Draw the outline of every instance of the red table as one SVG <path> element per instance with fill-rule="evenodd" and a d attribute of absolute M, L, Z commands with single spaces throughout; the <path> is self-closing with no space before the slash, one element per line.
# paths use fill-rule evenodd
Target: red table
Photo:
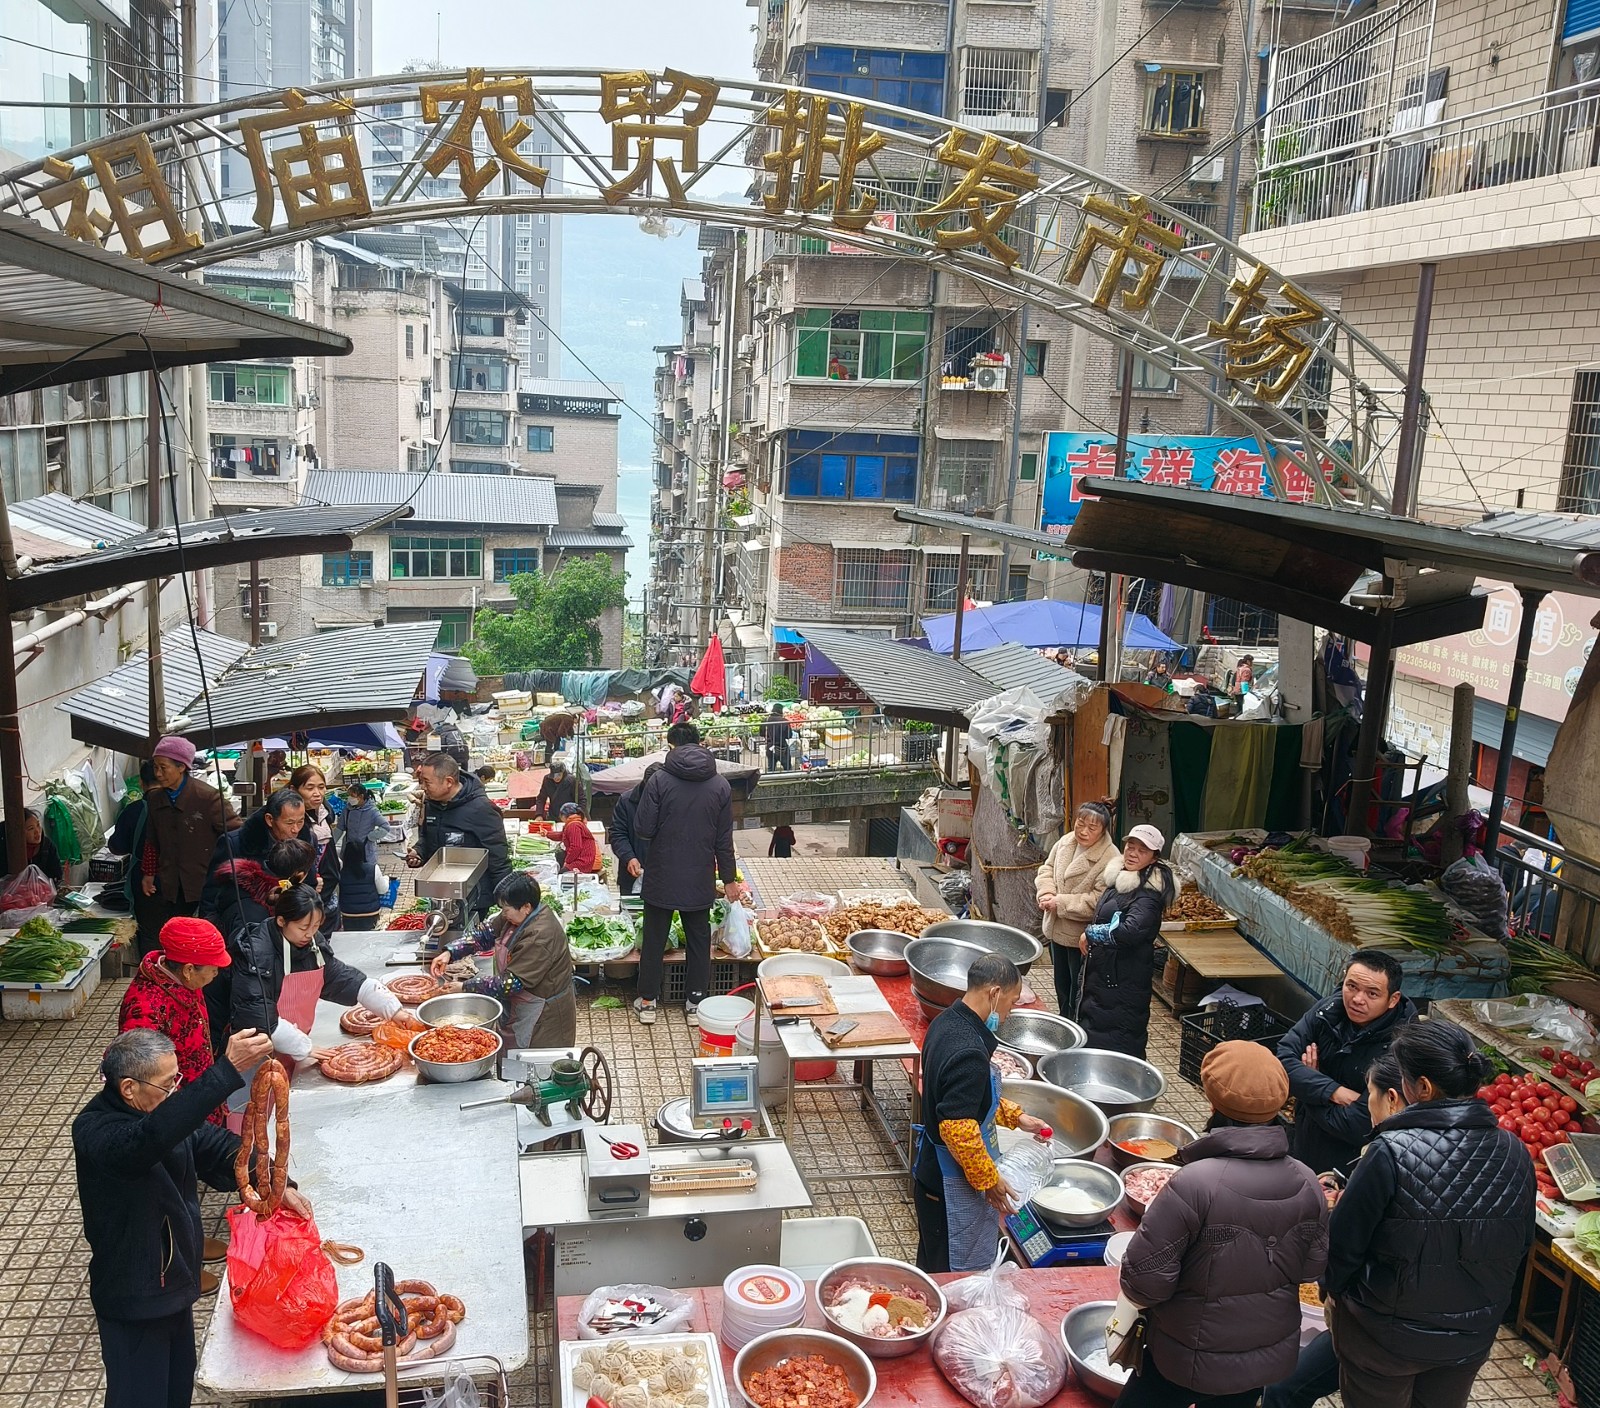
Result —
<path fill-rule="evenodd" d="M 1095 1300 L 1115 1300 L 1118 1288 L 1118 1271 L 1104 1266 L 1053 1270 L 1028 1270 L 1018 1273 L 1032 1313 L 1054 1336 L 1065 1313 L 1076 1305 Z M 901 1358 L 874 1361 L 878 1382 L 873 1408 L 972 1408 L 944 1379 L 925 1350 Z M 721 1287 L 685 1289 L 679 1292 L 697 1303 L 690 1331 L 718 1333 L 723 1299 Z M 1070 1373 L 1067 1385 L 1049 1408 L 1104 1408 L 1104 1400 L 1085 1390 Z M 584 1296 L 565 1296 L 557 1301 L 557 1333 L 560 1340 L 576 1339 L 576 1321 Z M 722 1347 L 723 1374 L 730 1387 L 730 1401 L 739 1405 L 743 1401 L 731 1386 L 734 1351 Z M 811 1296 L 809 1282 L 806 1327 L 826 1328 Z M 963 1278 L 961 1273 L 934 1277 L 942 1284 Z"/>
<path fill-rule="evenodd" d="M 929 1023 L 920 1006 L 909 976 L 890 977 L 879 976 L 875 979 L 887 1002 L 906 1030 L 912 1041 L 921 1047 L 925 1038 Z M 1018 1003 L 1019 1007 L 1029 1010 L 1040 1009 L 1043 1005 L 1035 994 L 1030 1002 Z M 1031 991 L 1029 980 L 1024 978 L 1024 997 Z"/>

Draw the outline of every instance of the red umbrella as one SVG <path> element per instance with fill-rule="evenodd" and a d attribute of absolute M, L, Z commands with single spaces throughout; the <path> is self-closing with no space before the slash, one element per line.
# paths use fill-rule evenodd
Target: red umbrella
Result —
<path fill-rule="evenodd" d="M 698 697 L 711 697 L 714 701 L 714 709 L 719 712 L 727 696 L 726 670 L 722 646 L 719 636 L 713 635 L 690 683 L 691 692 Z"/>

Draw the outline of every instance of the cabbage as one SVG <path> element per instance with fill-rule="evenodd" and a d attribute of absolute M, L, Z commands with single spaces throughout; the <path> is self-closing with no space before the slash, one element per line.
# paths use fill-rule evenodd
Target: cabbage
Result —
<path fill-rule="evenodd" d="M 1592 1256 L 1600 1257 L 1600 1212 L 1589 1212 L 1581 1215 L 1577 1222 L 1574 1235 L 1579 1246 Z"/>

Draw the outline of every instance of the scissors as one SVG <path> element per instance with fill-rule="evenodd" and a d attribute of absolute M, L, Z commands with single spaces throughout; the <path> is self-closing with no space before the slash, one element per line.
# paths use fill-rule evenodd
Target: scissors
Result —
<path fill-rule="evenodd" d="M 619 1161 L 626 1161 L 639 1157 L 642 1151 L 639 1146 L 625 1141 L 611 1141 L 602 1135 L 599 1136 L 610 1150 L 613 1159 Z"/>

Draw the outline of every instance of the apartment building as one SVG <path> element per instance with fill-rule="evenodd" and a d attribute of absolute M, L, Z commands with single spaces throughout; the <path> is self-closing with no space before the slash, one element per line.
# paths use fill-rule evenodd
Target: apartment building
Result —
<path fill-rule="evenodd" d="M 1585 0 L 1534 0 L 1508 7 L 1485 0 L 1401 0 L 1365 11 L 1338 30 L 1278 55 L 1249 248 L 1311 291 L 1338 302 L 1345 317 L 1403 365 L 1408 354 L 1422 262 L 1436 265 L 1425 385 L 1431 401 L 1415 510 L 1424 518 L 1455 522 L 1506 510 L 1600 514 L 1600 65 L 1600 11 Z M 1411 751 L 1439 758 L 1449 749 L 1452 687 L 1467 679 L 1479 693 L 1473 731 L 1480 778 L 1492 775 L 1521 607 L 1514 593 L 1498 593 L 1481 632 L 1404 651 L 1398 659 L 1391 733 Z M 1515 797 L 1530 766 L 1542 766 L 1594 637 L 1592 601 L 1549 596 L 1537 615 L 1512 788 Z"/>
<path fill-rule="evenodd" d="M 561 486 L 586 486 L 594 489 L 596 508 L 611 515 L 617 511 L 618 433 L 624 396 L 621 387 L 600 382 L 567 380 L 524 376 L 516 397 L 520 428 L 516 444 L 518 465 L 522 472 L 553 475 Z"/>
<path fill-rule="evenodd" d="M 658 460 L 651 627 L 669 653 L 705 629 L 718 601 L 769 627 L 837 623 L 898 636 L 914 630 L 919 617 L 954 608 L 959 544 L 948 535 L 895 522 L 894 508 L 913 504 L 1038 526 L 1047 434 L 1056 430 L 1112 431 L 1116 422 L 1119 359 L 1114 347 L 1059 319 L 949 273 L 866 254 L 826 237 L 706 232 L 707 259 L 694 301 L 686 297 L 683 344 L 664 352 L 656 383 L 662 432 L 671 441 Z M 1328 24 L 1328 6 L 1266 7 L 1272 29 L 1246 45 L 1244 17 L 1230 0 L 1164 6 L 1142 0 L 1101 0 L 1086 11 L 1041 0 L 902 0 L 759 0 L 755 60 L 762 78 L 888 103 L 1027 143 L 1152 193 L 1198 224 L 1226 225 L 1235 175 L 1248 184 L 1252 163 L 1211 154 L 1255 89 L 1262 48 Z M 1133 428 L 1191 435 L 1216 428 L 1217 418 L 1154 357 L 1132 362 Z M 1067 569 L 974 537 L 967 595 L 988 601 L 1073 589 Z M 930 197 L 922 163 L 879 156 L 874 161 L 880 220 L 906 219 Z M 760 188 L 765 141 L 759 136 L 746 152 Z"/>

